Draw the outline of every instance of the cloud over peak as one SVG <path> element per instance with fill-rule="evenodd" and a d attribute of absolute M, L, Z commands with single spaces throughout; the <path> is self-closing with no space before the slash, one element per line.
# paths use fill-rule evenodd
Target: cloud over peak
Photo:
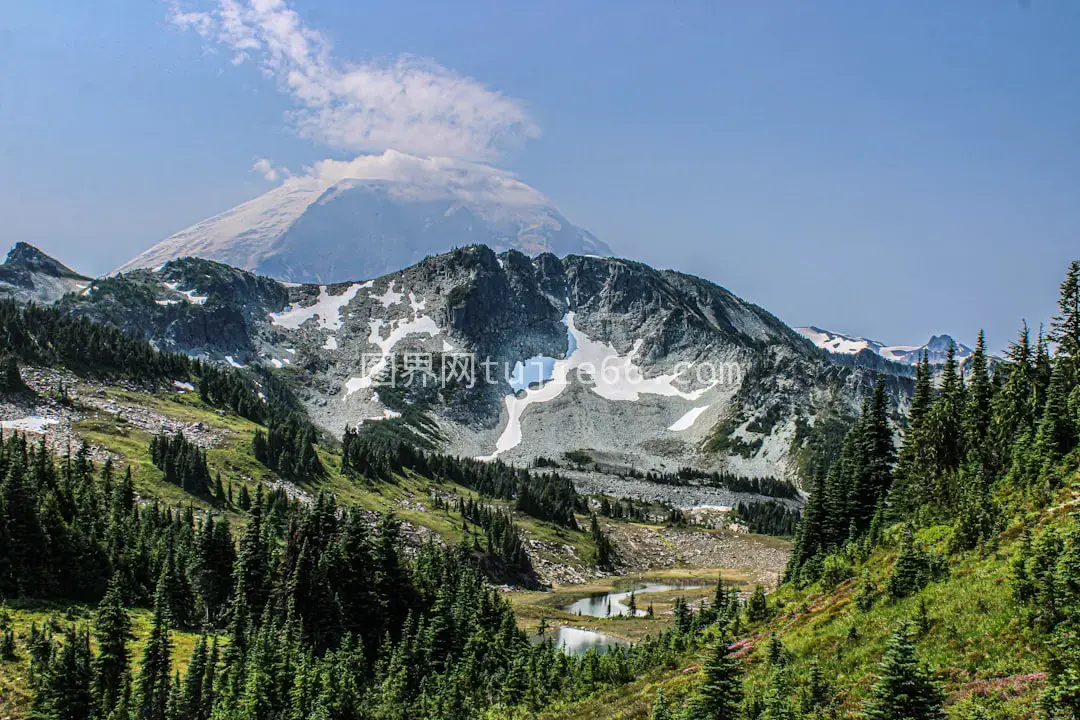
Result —
<path fill-rule="evenodd" d="M 371 60 L 353 64 L 336 59 L 330 41 L 318 31 L 308 27 L 284 0 L 219 0 L 209 9 L 189 9 L 173 3 L 170 18 L 174 25 L 197 32 L 201 37 L 231 52 L 234 65 L 253 61 L 292 98 L 295 108 L 289 117 L 300 134 L 333 147 L 376 153 L 391 148 L 410 153 L 492 161 L 505 151 L 539 135 L 540 129 L 521 103 L 429 59 L 403 55 L 384 63 Z"/>

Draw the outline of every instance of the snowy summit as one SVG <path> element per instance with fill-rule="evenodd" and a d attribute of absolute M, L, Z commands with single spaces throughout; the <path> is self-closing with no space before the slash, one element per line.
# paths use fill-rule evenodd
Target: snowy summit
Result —
<path fill-rule="evenodd" d="M 381 276 L 452 248 L 483 243 L 498 251 L 513 249 L 535 256 L 541 253 L 611 255 L 610 247 L 588 232 L 570 223 L 545 196 L 510 173 L 489 165 L 448 158 L 421 157 L 388 150 L 380 155 L 363 155 L 351 161 L 324 160 L 260 196 L 166 238 L 118 269 L 152 268 L 179 257 L 194 256 L 217 261 L 287 281 L 327 284 Z"/>

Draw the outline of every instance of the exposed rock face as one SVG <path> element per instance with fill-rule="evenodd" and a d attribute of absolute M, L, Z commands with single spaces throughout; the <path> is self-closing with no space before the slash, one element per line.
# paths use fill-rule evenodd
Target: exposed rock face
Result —
<path fill-rule="evenodd" d="M 496 456 L 522 464 L 576 450 L 603 457 L 605 463 L 640 470 L 674 470 L 683 466 L 728 470 L 748 475 L 796 476 L 800 449 L 810 436 L 853 417 L 873 379 L 868 370 L 832 366 L 823 353 L 769 313 L 700 278 L 617 259 L 546 254 L 533 258 L 512 250 L 501 254 L 475 245 L 431 258 L 376 280 L 317 286 L 282 283 L 209 261 L 186 259 L 97 281 L 87 294 L 64 299 L 63 307 L 149 338 L 159 346 L 238 366 L 257 362 L 280 368 L 295 382 L 314 420 L 337 435 L 346 424 L 404 416 L 397 423 L 423 424 L 423 433 L 447 451 L 472 456 Z M 472 383 L 459 376 L 443 383 L 444 364 L 474 357 Z M 905 389 L 897 380 L 890 389 L 899 404 Z"/>
<path fill-rule="evenodd" d="M 90 279 L 77 273 L 31 245 L 20 241 L 9 252 L 5 261 L 0 267 L 0 297 L 12 297 L 18 301 L 45 304 L 54 302 L 67 293 L 80 291 L 88 285 Z"/>

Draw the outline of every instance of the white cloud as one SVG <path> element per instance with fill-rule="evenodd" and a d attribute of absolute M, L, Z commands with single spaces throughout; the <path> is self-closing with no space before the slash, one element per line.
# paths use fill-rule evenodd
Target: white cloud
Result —
<path fill-rule="evenodd" d="M 520 180 L 514 173 L 485 164 L 447 157 L 422 157 L 387 149 L 379 155 L 362 155 L 348 161 L 328 159 L 316 162 L 299 174 L 285 181 L 285 186 L 329 188 L 345 181 L 363 182 L 378 181 L 394 183 L 390 191 L 391 195 L 408 194 L 415 197 L 428 199 L 452 197 L 469 204 L 515 207 L 535 205 L 546 205 L 550 202 L 542 193 Z"/>
<path fill-rule="evenodd" d="M 330 42 L 321 33 L 306 26 L 284 0 L 218 0 L 213 9 L 184 11 L 174 3 L 170 21 L 230 50 L 234 64 L 254 61 L 292 98 L 297 108 L 290 115 L 300 134 L 335 147 L 364 151 L 380 151 L 390 148 L 423 155 L 438 155 L 491 161 L 507 149 L 539 134 L 539 128 L 520 101 L 507 97 L 433 61 L 404 54 L 389 62 L 345 63 L 335 58 Z"/>
<path fill-rule="evenodd" d="M 251 169 L 256 172 L 260 173 L 268 182 L 275 182 L 280 178 L 281 174 L 267 158 L 257 158 L 253 164 Z"/>

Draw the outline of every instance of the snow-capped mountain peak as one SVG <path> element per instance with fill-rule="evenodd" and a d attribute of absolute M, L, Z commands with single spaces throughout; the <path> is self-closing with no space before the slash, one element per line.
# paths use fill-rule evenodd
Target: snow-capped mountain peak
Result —
<path fill-rule="evenodd" d="M 866 351 L 871 352 L 887 360 L 904 364 L 914 365 L 918 362 L 920 354 L 926 350 L 930 364 L 939 364 L 944 362 L 950 344 L 955 344 L 955 355 L 958 362 L 962 362 L 972 354 L 972 348 L 957 342 L 949 335 L 933 335 L 925 345 L 896 345 L 888 346 L 878 341 L 822 329 L 814 326 L 793 328 L 799 333 L 808 339 L 816 346 L 830 353 L 848 355 L 853 355 Z"/>
<path fill-rule="evenodd" d="M 611 255 L 609 247 L 587 231 L 572 225 L 543 194 L 510 172 L 487 165 L 448 158 L 425 158 L 389 150 L 380 155 L 361 156 L 351 161 L 323 160 L 258 197 L 166 238 L 117 270 L 154 267 L 182 256 L 203 257 L 289 281 L 327 283 L 382 276 L 459 245 L 486 244 L 497 250 L 516 249 L 532 255 L 542 253 Z"/>

